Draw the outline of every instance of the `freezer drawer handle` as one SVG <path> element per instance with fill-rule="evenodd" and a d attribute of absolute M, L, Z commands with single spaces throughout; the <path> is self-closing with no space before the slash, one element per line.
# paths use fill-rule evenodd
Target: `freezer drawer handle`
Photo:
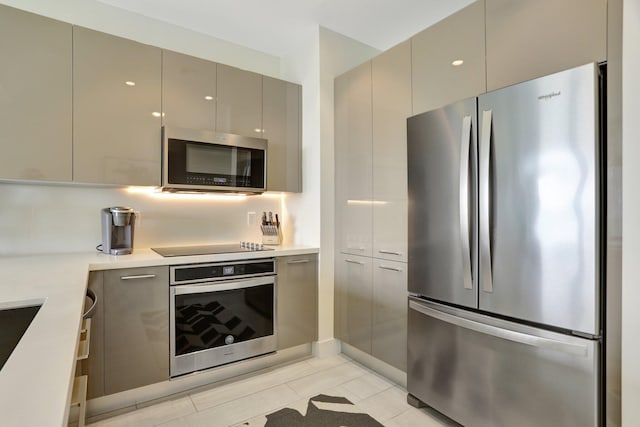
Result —
<path fill-rule="evenodd" d="M 462 126 L 462 133 L 460 149 L 460 166 L 459 201 L 460 239 L 462 251 L 463 275 L 463 284 L 465 289 L 472 289 L 471 255 L 469 239 L 470 238 L 469 227 L 469 186 L 468 182 L 469 178 L 469 154 L 471 138 L 471 116 L 464 116 Z"/>
<path fill-rule="evenodd" d="M 410 299 L 409 307 L 414 310 L 423 314 L 454 325 L 488 335 L 507 340 L 548 350 L 558 351 L 576 356 L 586 357 L 588 353 L 588 347 L 585 345 L 560 341 L 548 338 L 540 337 L 501 328 L 454 316 L 437 310 L 432 309 Z"/>
<path fill-rule="evenodd" d="M 490 171 L 490 159 L 492 128 L 492 110 L 483 111 L 482 122 L 482 128 L 480 144 L 480 186 L 479 190 L 480 212 L 480 278 L 482 285 L 482 290 L 489 293 L 493 292 L 492 275 L 491 245 L 490 238 L 491 211 L 490 206 L 491 201 L 490 186 L 491 182 Z"/>

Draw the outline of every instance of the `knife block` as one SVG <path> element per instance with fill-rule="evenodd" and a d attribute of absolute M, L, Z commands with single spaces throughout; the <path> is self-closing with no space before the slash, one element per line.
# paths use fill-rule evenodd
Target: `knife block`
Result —
<path fill-rule="evenodd" d="M 262 234 L 262 243 L 266 245 L 280 245 L 282 240 L 282 234 L 281 229 L 279 225 L 261 225 Z"/>

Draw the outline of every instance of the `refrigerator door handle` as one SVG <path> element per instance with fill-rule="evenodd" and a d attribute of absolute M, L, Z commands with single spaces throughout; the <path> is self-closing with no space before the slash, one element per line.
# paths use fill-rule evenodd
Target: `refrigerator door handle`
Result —
<path fill-rule="evenodd" d="M 409 300 L 409 308 L 425 315 L 454 325 L 460 327 L 514 342 L 548 350 L 556 351 L 576 356 L 584 357 L 588 357 L 588 346 L 585 344 L 571 343 L 510 330 L 482 323 L 445 313 L 425 306 L 413 300 Z"/>
<path fill-rule="evenodd" d="M 491 183 L 490 168 L 490 159 L 492 128 L 492 110 L 483 111 L 480 145 L 480 162 L 479 167 L 480 171 L 479 188 L 480 222 L 480 274 L 482 286 L 482 290 L 489 293 L 493 292 L 492 273 L 491 246 L 490 234 L 491 214 L 491 210 L 490 206 L 491 200 L 490 187 Z"/>
<path fill-rule="evenodd" d="M 469 154 L 471 139 L 471 116 L 464 116 L 462 126 L 462 132 L 460 148 L 460 165 L 459 202 L 460 232 L 460 237 L 462 252 L 463 274 L 463 283 L 465 289 L 473 289 L 472 282 L 471 261 L 469 219 Z"/>

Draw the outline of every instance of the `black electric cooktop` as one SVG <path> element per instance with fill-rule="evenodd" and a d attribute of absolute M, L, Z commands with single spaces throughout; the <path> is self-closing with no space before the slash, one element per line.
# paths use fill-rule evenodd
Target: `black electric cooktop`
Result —
<path fill-rule="evenodd" d="M 223 254 L 230 253 L 236 253 L 262 251 L 269 251 L 274 249 L 272 248 L 265 247 L 261 244 L 256 244 L 245 242 L 241 244 L 223 244 L 209 245 L 187 246 L 151 248 L 154 251 L 164 257 L 188 256 L 195 255 Z"/>

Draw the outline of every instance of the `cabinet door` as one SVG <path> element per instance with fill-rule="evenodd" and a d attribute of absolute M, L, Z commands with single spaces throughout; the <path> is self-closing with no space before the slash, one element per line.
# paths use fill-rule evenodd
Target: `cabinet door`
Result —
<path fill-rule="evenodd" d="M 97 271 L 89 273 L 88 289 L 92 290 L 96 296 L 97 300 L 95 312 L 91 318 L 91 331 L 89 357 L 82 361 L 82 366 L 83 374 L 88 375 L 87 399 L 92 399 L 104 395 L 104 357 L 105 353 L 104 338 L 104 298 L 103 275 L 103 271 Z"/>
<path fill-rule="evenodd" d="M 372 106 L 373 128 L 372 140 L 373 184 L 373 257 L 407 261 L 407 169 L 406 146 L 406 120 L 411 114 L 411 46 L 409 40 L 372 59 Z"/>
<path fill-rule="evenodd" d="M 263 76 L 263 137 L 268 140 L 267 169 L 267 190 L 274 191 L 302 192 L 301 167 L 301 87 L 295 84 Z"/>
<path fill-rule="evenodd" d="M 606 60 L 607 26 L 607 0 L 518 0 L 486 0 L 486 38 L 487 90 L 492 90 L 588 63 Z"/>
<path fill-rule="evenodd" d="M 162 125 L 190 129 L 215 131 L 216 101 L 216 63 L 170 51 L 162 50 Z"/>
<path fill-rule="evenodd" d="M 407 271 L 405 263 L 382 260 L 375 260 L 373 271 L 373 302 L 372 325 L 372 355 L 377 358 L 401 370 L 406 372 L 407 326 Z"/>
<path fill-rule="evenodd" d="M 372 343 L 372 258 L 346 254 L 338 254 L 336 259 L 335 272 L 335 334 L 337 338 L 371 355 Z"/>
<path fill-rule="evenodd" d="M 105 394 L 111 394 L 155 383 L 169 379 L 169 289 L 168 266 L 104 271 L 105 358 Z"/>
<path fill-rule="evenodd" d="M 282 257 L 278 258 L 277 273 L 277 346 L 278 350 L 312 342 L 317 340 L 318 319 L 317 302 L 318 284 L 317 255 L 302 255 L 298 256 Z"/>
<path fill-rule="evenodd" d="M 73 163 L 74 181 L 94 183 L 133 185 L 160 185 L 161 159 L 161 53 L 160 49 L 80 27 L 74 27 L 74 74 L 73 117 L 74 156 Z"/>
<path fill-rule="evenodd" d="M 372 256 L 372 109 L 371 62 L 369 61 L 335 79 L 335 136 L 336 238 L 337 246 L 341 252 L 368 256 Z"/>
<path fill-rule="evenodd" d="M 72 81 L 71 77 L 72 57 L 72 29 L 71 25 L 0 5 L 0 55 L 2 62 L 0 69 L 0 127 L 2 131 L 0 142 L 0 178 L 63 181 L 71 181 L 72 137 L 72 98 Z"/>
<path fill-rule="evenodd" d="M 262 136 L 262 76 L 258 74 L 217 63 L 217 91 L 218 97 L 216 127 L 219 132 L 258 137 Z"/>
<path fill-rule="evenodd" d="M 486 91 L 485 70 L 485 46 L 484 1 L 477 1 L 430 27 L 412 38 L 412 71 L 413 115 L 418 114 L 459 100 L 478 95 Z M 453 66 L 455 60 L 465 61 L 461 65 Z"/>

